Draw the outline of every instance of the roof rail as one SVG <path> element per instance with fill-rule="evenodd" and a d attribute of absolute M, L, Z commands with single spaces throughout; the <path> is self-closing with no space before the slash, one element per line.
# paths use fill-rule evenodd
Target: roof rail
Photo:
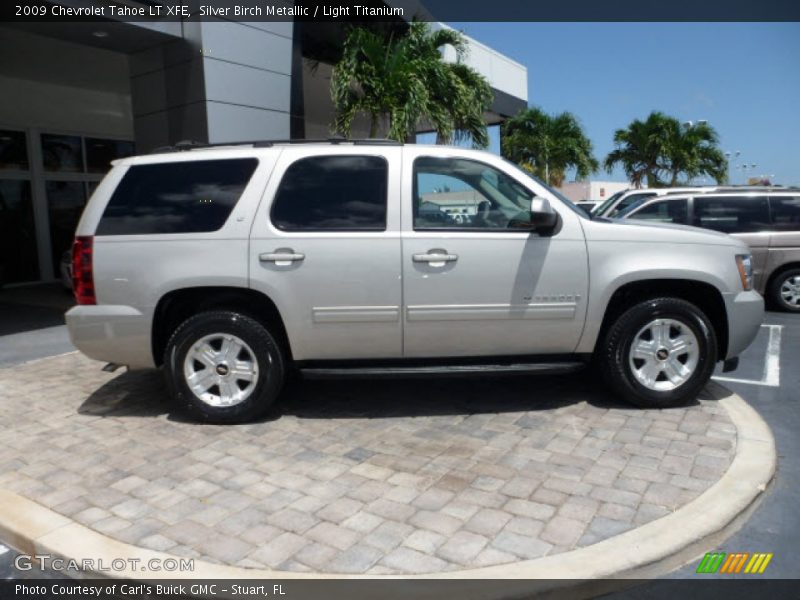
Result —
<path fill-rule="evenodd" d="M 210 143 L 205 143 L 192 140 L 182 140 L 171 146 L 160 147 L 153 150 L 152 154 L 187 151 L 196 149 L 235 146 L 250 146 L 256 148 L 263 148 L 286 144 L 330 144 L 334 145 L 343 144 L 389 146 L 402 146 L 404 142 L 399 142 L 395 140 L 380 138 L 356 138 L 333 137 L 322 139 L 284 139 L 243 141 Z"/>

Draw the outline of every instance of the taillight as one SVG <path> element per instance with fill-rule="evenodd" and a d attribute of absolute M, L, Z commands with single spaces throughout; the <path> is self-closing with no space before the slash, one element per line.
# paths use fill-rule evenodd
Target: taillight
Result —
<path fill-rule="evenodd" d="M 77 304 L 82 305 L 92 305 L 96 304 L 96 300 L 93 279 L 93 236 L 77 236 L 73 244 L 72 261 L 72 274 L 73 290 Z"/>

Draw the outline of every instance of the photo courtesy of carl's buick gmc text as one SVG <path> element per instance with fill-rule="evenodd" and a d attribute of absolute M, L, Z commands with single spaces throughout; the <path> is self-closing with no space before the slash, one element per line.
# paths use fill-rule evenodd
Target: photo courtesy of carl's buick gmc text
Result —
<path fill-rule="evenodd" d="M 800 436 L 800 114 L 800 5 L 784 0 L 751 3 L 533 2 L 457 0 L 16 0 L 0 8 L 0 600 L 254 600 L 258 599 L 471 600 L 795 598 L 800 566 Z"/>

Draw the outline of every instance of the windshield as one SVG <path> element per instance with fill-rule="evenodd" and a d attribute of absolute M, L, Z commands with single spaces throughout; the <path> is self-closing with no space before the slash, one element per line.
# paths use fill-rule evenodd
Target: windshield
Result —
<path fill-rule="evenodd" d="M 624 218 L 630 214 L 643 205 L 646 201 L 650 199 L 650 196 L 640 196 L 634 200 L 634 201 L 623 208 L 621 210 L 615 211 L 614 218 Z"/>
<path fill-rule="evenodd" d="M 593 212 L 598 216 L 602 216 L 607 209 L 619 198 L 629 190 L 624 190 L 614 194 L 607 199 L 598 206 Z"/>
<path fill-rule="evenodd" d="M 608 211 L 604 216 L 608 218 L 617 218 L 620 216 L 620 212 L 638 201 L 650 198 L 656 196 L 656 192 L 642 192 L 638 193 L 631 193 L 620 199 L 616 205 Z"/>

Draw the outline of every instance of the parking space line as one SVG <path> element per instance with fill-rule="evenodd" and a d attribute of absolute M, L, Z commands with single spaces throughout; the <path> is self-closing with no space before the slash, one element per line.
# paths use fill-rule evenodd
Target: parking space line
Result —
<path fill-rule="evenodd" d="M 763 324 L 761 326 L 769 329 L 769 336 L 766 351 L 764 365 L 764 373 L 762 379 L 758 380 L 732 378 L 721 376 L 714 376 L 713 379 L 719 381 L 774 387 L 780 387 L 780 348 L 783 325 Z"/>
<path fill-rule="evenodd" d="M 9 550 L 10 549 L 2 544 L 0 544 L 0 555 L 2 555 L 8 552 Z"/>

